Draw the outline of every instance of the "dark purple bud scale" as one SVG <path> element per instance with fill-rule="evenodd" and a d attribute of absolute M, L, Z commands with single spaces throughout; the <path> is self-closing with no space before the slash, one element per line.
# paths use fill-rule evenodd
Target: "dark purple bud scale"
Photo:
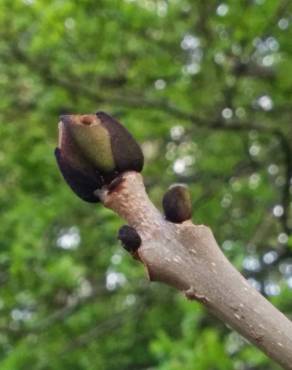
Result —
<path fill-rule="evenodd" d="M 97 112 L 96 115 L 101 121 L 102 125 L 107 129 L 110 135 L 111 147 L 117 171 L 120 172 L 124 172 L 128 170 L 133 170 L 138 172 L 142 171 L 144 160 L 143 154 L 140 147 L 130 133 L 116 120 L 114 118 L 103 112 Z"/>
<path fill-rule="evenodd" d="M 162 203 L 166 219 L 172 222 L 176 223 L 180 223 L 192 218 L 191 217 L 191 211 L 192 211 L 190 194 L 187 187 L 183 185 L 174 185 L 169 188 L 165 194 L 163 198 Z"/>
<path fill-rule="evenodd" d="M 99 198 L 95 195 L 94 196 L 94 191 L 98 188 L 102 187 L 103 183 L 102 177 L 97 172 L 93 172 L 89 171 L 85 173 L 73 167 L 68 160 L 64 159 L 59 148 L 55 148 L 55 153 L 56 159 L 60 170 L 65 180 L 70 187 L 82 200 L 93 203 L 99 202 Z"/>
<path fill-rule="evenodd" d="M 142 243 L 141 238 L 137 232 L 133 227 L 126 225 L 124 225 L 119 229 L 118 238 L 121 242 L 124 248 L 129 252 L 134 253 L 140 247 L 141 243 Z"/>

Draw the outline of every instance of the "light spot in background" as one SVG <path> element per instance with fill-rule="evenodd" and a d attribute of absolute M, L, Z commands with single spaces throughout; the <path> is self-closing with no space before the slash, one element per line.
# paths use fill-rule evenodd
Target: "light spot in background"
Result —
<path fill-rule="evenodd" d="M 172 139 L 175 140 L 180 140 L 181 138 L 184 134 L 185 130 L 183 126 L 179 125 L 175 126 L 173 126 L 170 130 L 170 134 Z"/>
<path fill-rule="evenodd" d="M 201 66 L 200 68 L 200 64 L 203 54 L 203 52 L 200 46 L 201 44 L 200 39 L 194 35 L 186 34 L 183 38 L 180 45 L 183 50 L 187 51 L 188 59 L 189 59 L 187 63 L 182 67 L 182 73 L 186 75 L 194 75 L 200 72 Z"/>
<path fill-rule="evenodd" d="M 274 263 L 277 259 L 278 257 L 278 253 L 275 251 L 270 251 L 266 253 L 263 256 L 263 262 L 266 264 L 270 264 Z"/>
<path fill-rule="evenodd" d="M 262 38 L 257 37 L 253 39 L 252 43 L 255 48 L 257 48 L 258 51 L 265 52 L 267 51 L 265 46 L 262 40 L 260 39 Z"/>
<path fill-rule="evenodd" d="M 278 22 L 278 27 L 282 30 L 286 30 L 289 26 L 289 20 L 286 18 L 281 18 Z"/>
<path fill-rule="evenodd" d="M 181 42 L 181 48 L 184 50 L 193 50 L 199 47 L 200 45 L 200 40 L 199 38 L 189 34 L 186 34 L 183 38 Z"/>
<path fill-rule="evenodd" d="M 190 166 L 195 163 L 195 158 L 189 155 L 188 155 L 175 160 L 172 166 L 172 171 L 176 173 L 177 174 L 184 176 L 192 174 L 193 176 L 195 172 L 195 170 L 193 166 Z"/>
<path fill-rule="evenodd" d="M 231 212 L 231 214 L 234 219 L 239 219 L 240 217 L 242 222 L 243 221 L 242 216 L 242 212 L 240 208 L 233 208 Z"/>
<path fill-rule="evenodd" d="M 173 171 L 178 174 L 181 174 L 185 172 L 186 168 L 186 164 L 184 159 L 178 159 L 174 162 L 173 167 Z"/>
<path fill-rule="evenodd" d="M 136 300 L 136 296 L 133 294 L 128 294 L 126 297 L 124 302 L 126 306 L 130 306 L 134 304 L 135 304 Z"/>
<path fill-rule="evenodd" d="M 281 176 L 277 176 L 275 180 L 275 185 L 278 187 L 282 187 L 285 183 L 285 177 L 280 175 Z"/>
<path fill-rule="evenodd" d="M 124 0 L 125 2 L 132 3 L 136 3 L 136 5 L 147 10 L 148 11 L 155 13 L 160 17 L 163 17 L 167 15 L 168 7 L 168 2 L 165 0 L 154 0 L 156 1 L 150 0 Z"/>
<path fill-rule="evenodd" d="M 186 165 L 189 166 L 195 163 L 195 159 L 194 156 L 188 155 L 183 158 L 185 162 Z"/>
<path fill-rule="evenodd" d="M 288 287 L 292 288 L 292 276 L 290 277 L 286 280 L 287 282 Z"/>
<path fill-rule="evenodd" d="M 176 158 L 176 154 L 177 146 L 175 143 L 171 142 L 169 142 L 166 147 L 167 150 L 165 156 L 167 160 L 171 161 L 175 159 Z"/>
<path fill-rule="evenodd" d="M 258 291 L 262 290 L 261 289 L 261 283 L 255 279 L 253 278 L 248 278 L 247 280 L 250 285 Z"/>
<path fill-rule="evenodd" d="M 183 67 L 182 72 L 187 75 L 194 75 L 198 73 L 199 73 L 201 68 L 199 64 L 195 62 L 193 62 Z"/>
<path fill-rule="evenodd" d="M 78 291 L 77 294 L 72 294 L 67 296 L 66 302 L 68 307 L 71 306 L 69 307 L 75 306 L 78 302 Z"/>
<path fill-rule="evenodd" d="M 278 235 L 278 239 L 279 243 L 284 244 L 286 244 L 288 241 L 288 235 L 285 233 L 281 233 Z"/>
<path fill-rule="evenodd" d="M 225 27 L 221 27 L 221 30 L 220 27 L 218 31 L 219 37 L 222 40 L 229 40 L 229 35 Z"/>
<path fill-rule="evenodd" d="M 79 282 L 78 292 L 77 293 L 79 298 L 85 298 L 91 296 L 93 290 L 92 287 L 91 283 L 87 279 L 81 278 Z"/>
<path fill-rule="evenodd" d="M 279 267 L 279 271 L 286 277 L 290 277 L 291 276 L 292 278 L 292 259 L 288 259 L 290 260 L 281 263 Z"/>
<path fill-rule="evenodd" d="M 265 293 L 269 296 L 275 296 L 280 294 L 281 290 L 279 285 L 272 281 L 268 282 L 267 281 L 264 285 L 264 289 Z"/>
<path fill-rule="evenodd" d="M 257 140 L 259 135 L 258 136 L 258 132 L 255 130 L 250 130 L 248 134 L 248 135 L 251 141 L 252 140 Z"/>
<path fill-rule="evenodd" d="M 238 118 L 244 118 L 246 114 L 246 112 L 244 108 L 242 107 L 238 107 L 237 109 L 236 107 L 235 114 Z"/>
<path fill-rule="evenodd" d="M 221 65 L 225 62 L 226 59 L 224 54 L 221 52 L 217 52 L 214 57 L 214 60 L 216 64 Z"/>
<path fill-rule="evenodd" d="M 35 0 L 23 0 L 23 3 L 27 5 L 32 5 L 33 4 Z"/>
<path fill-rule="evenodd" d="M 140 1 L 136 1 L 138 6 L 139 6 L 143 7 L 149 11 L 155 12 L 156 10 L 156 5 L 153 1 L 145 0 L 138 0 Z"/>
<path fill-rule="evenodd" d="M 222 247 L 225 251 L 229 251 L 233 249 L 233 241 L 229 240 L 225 240 L 222 245 Z"/>
<path fill-rule="evenodd" d="M 242 49 L 241 45 L 240 45 L 236 43 L 233 43 L 231 49 L 233 54 L 238 56 L 242 53 Z"/>
<path fill-rule="evenodd" d="M 222 17 L 226 16 L 229 10 L 229 6 L 225 3 L 221 3 L 217 8 L 216 11 L 217 15 Z"/>
<path fill-rule="evenodd" d="M 161 30 L 155 29 L 148 29 L 147 35 L 148 33 L 154 40 L 158 41 L 162 39 L 163 33 Z"/>
<path fill-rule="evenodd" d="M 221 203 L 220 203 L 223 208 L 227 208 L 231 205 L 232 199 L 232 195 L 229 193 L 225 194 L 224 193 L 223 199 L 222 197 Z"/>
<path fill-rule="evenodd" d="M 144 141 L 141 146 L 145 158 L 149 160 L 150 160 L 156 157 L 159 151 L 160 147 L 160 143 L 157 139 L 156 141 L 154 140 L 150 141 Z"/>
<path fill-rule="evenodd" d="M 283 215 L 284 211 L 283 206 L 278 204 L 279 205 L 275 205 L 273 209 L 273 215 L 276 217 L 281 217 Z"/>
<path fill-rule="evenodd" d="M 265 42 L 267 46 L 271 51 L 276 52 L 279 50 L 279 43 L 276 38 L 272 37 L 268 37 L 265 41 Z"/>
<path fill-rule="evenodd" d="M 241 181 L 235 178 L 231 178 L 230 181 L 232 188 L 233 191 L 236 192 L 240 191 L 242 188 L 242 184 L 239 182 Z"/>
<path fill-rule="evenodd" d="M 198 146 L 194 141 L 185 141 L 179 144 L 179 148 L 180 152 L 184 153 L 195 152 L 199 153 Z"/>
<path fill-rule="evenodd" d="M 65 27 L 69 30 L 70 30 L 74 29 L 75 25 L 75 20 L 72 18 L 67 18 L 64 23 Z"/>
<path fill-rule="evenodd" d="M 32 314 L 29 310 L 25 309 L 20 309 L 16 308 L 11 311 L 11 318 L 15 321 L 26 321 L 32 318 Z"/>
<path fill-rule="evenodd" d="M 158 1 L 157 6 L 157 13 L 159 17 L 165 17 L 167 15 L 168 7 L 168 2 L 163 0 L 162 1 Z"/>
<path fill-rule="evenodd" d="M 259 97 L 257 101 L 258 106 L 264 110 L 265 111 L 269 111 L 273 109 L 273 102 L 270 96 L 266 95 L 262 95 L 264 96 Z"/>
<path fill-rule="evenodd" d="M 228 87 L 232 87 L 234 86 L 236 82 L 236 78 L 234 76 L 228 75 L 226 78 L 226 84 Z"/>
<path fill-rule="evenodd" d="M 192 8 L 190 4 L 186 3 L 185 4 L 181 4 L 181 8 L 184 13 L 186 13 L 190 12 Z"/>
<path fill-rule="evenodd" d="M 231 119 L 233 117 L 233 113 L 232 109 L 228 108 L 224 108 L 222 111 L 222 113 L 221 113 L 223 118 L 227 119 Z"/>
<path fill-rule="evenodd" d="M 228 335 L 226 343 L 226 349 L 229 354 L 229 355 L 233 355 L 240 350 L 240 349 L 245 343 L 244 339 L 238 334 L 234 332 L 233 332 Z"/>
<path fill-rule="evenodd" d="M 268 167 L 268 173 L 271 175 L 276 175 L 279 171 L 279 167 L 275 164 L 270 164 Z"/>
<path fill-rule="evenodd" d="M 123 286 L 126 282 L 127 281 L 125 276 L 124 274 L 112 271 L 111 271 L 107 273 L 106 278 L 106 288 L 111 291 L 115 290 L 116 289 L 120 286 Z"/>
<path fill-rule="evenodd" d="M 250 155 L 255 156 L 257 156 L 260 152 L 261 148 L 259 144 L 255 143 L 254 143 L 250 146 L 249 151 Z"/>
<path fill-rule="evenodd" d="M 263 56 L 262 63 L 265 67 L 270 67 L 274 64 L 275 60 L 275 59 L 274 55 L 266 55 L 264 58 Z"/>
<path fill-rule="evenodd" d="M 258 257 L 249 255 L 245 257 L 242 264 L 245 270 L 256 272 L 260 270 L 261 266 L 260 262 L 258 258 Z"/>
<path fill-rule="evenodd" d="M 191 61 L 193 62 L 197 62 L 198 64 L 201 60 L 203 56 L 203 50 L 199 47 L 191 51 L 190 56 L 191 54 Z"/>
<path fill-rule="evenodd" d="M 252 174 L 249 178 L 249 186 L 251 189 L 255 189 L 259 186 L 261 178 L 259 174 L 256 173 Z"/>
<path fill-rule="evenodd" d="M 163 90 L 166 86 L 166 82 L 162 79 L 157 79 L 159 80 L 156 80 L 154 84 L 155 88 L 155 89 L 159 90 Z"/>
<path fill-rule="evenodd" d="M 68 229 L 65 229 L 61 230 L 61 236 L 59 236 L 56 243 L 58 247 L 67 250 L 72 250 L 76 249 L 79 245 L 81 240 L 79 230 L 76 226 L 73 226 Z"/>
<path fill-rule="evenodd" d="M 278 51 L 279 49 L 279 42 L 273 37 L 269 37 L 265 39 L 262 39 L 258 37 L 256 37 L 253 41 L 253 45 L 256 49 L 256 53 L 258 56 L 262 56 L 269 55 Z"/>
<path fill-rule="evenodd" d="M 117 265 L 121 263 L 122 259 L 122 258 L 121 254 L 115 253 L 111 258 L 111 262 L 113 265 Z"/>

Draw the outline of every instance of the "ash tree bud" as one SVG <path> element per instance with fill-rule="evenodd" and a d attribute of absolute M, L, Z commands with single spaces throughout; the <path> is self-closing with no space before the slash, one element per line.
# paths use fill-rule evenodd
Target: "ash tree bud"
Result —
<path fill-rule="evenodd" d="M 123 246 L 127 251 L 131 253 L 135 253 L 142 243 L 141 238 L 137 232 L 133 227 L 126 225 L 124 225 L 119 229 L 118 238 L 121 242 Z"/>
<path fill-rule="evenodd" d="M 55 151 L 56 158 L 61 172 L 65 180 L 74 192 L 82 199 L 89 202 L 99 202 L 98 197 L 94 194 L 95 190 L 99 189 L 106 185 L 108 185 L 122 173 L 131 170 L 139 172 L 142 170 L 144 159 L 141 149 L 135 140 L 127 130 L 117 121 L 107 114 L 99 111 L 96 115 L 92 114 L 86 115 L 63 115 L 59 124 L 59 144 Z"/>
<path fill-rule="evenodd" d="M 187 220 L 191 219 L 191 215 L 192 211 L 190 194 L 188 189 L 185 185 L 177 184 L 178 185 L 173 185 L 168 189 L 163 198 L 162 203 L 165 215 L 167 220 L 176 223 L 181 223 Z"/>

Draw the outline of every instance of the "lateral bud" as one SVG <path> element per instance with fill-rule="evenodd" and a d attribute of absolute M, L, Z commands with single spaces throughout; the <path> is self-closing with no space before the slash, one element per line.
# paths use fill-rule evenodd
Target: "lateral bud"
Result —
<path fill-rule="evenodd" d="M 129 252 L 133 254 L 134 253 L 135 253 L 140 246 L 142 242 L 141 238 L 137 232 L 133 227 L 127 225 L 123 225 L 119 230 L 118 234 L 118 238 L 121 242 L 123 247 Z"/>
<path fill-rule="evenodd" d="M 162 202 L 163 207 L 166 219 L 169 221 L 176 223 L 181 223 L 187 220 L 191 219 L 192 210 L 191 199 L 190 194 L 188 189 L 185 185 L 179 184 L 174 184 L 168 189 L 164 195 Z"/>

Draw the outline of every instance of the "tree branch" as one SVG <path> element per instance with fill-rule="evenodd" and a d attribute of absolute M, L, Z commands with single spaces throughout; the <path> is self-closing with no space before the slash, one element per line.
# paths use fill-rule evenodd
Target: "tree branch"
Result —
<path fill-rule="evenodd" d="M 176 224 L 166 221 L 149 199 L 145 191 L 142 176 L 135 172 L 127 172 L 122 175 L 124 180 L 113 190 L 104 189 L 98 192 L 105 206 L 113 210 L 128 222 L 128 224 L 136 229 L 142 239 L 142 243 L 137 252 L 138 257 L 145 265 L 150 280 L 163 282 L 170 285 L 183 292 L 190 299 L 195 299 L 204 304 L 209 311 L 236 330 L 286 369 L 292 369 L 292 323 L 249 284 L 225 257 L 218 246 L 210 229 L 203 225 L 194 225 L 190 221 L 186 221 L 181 224 Z"/>

